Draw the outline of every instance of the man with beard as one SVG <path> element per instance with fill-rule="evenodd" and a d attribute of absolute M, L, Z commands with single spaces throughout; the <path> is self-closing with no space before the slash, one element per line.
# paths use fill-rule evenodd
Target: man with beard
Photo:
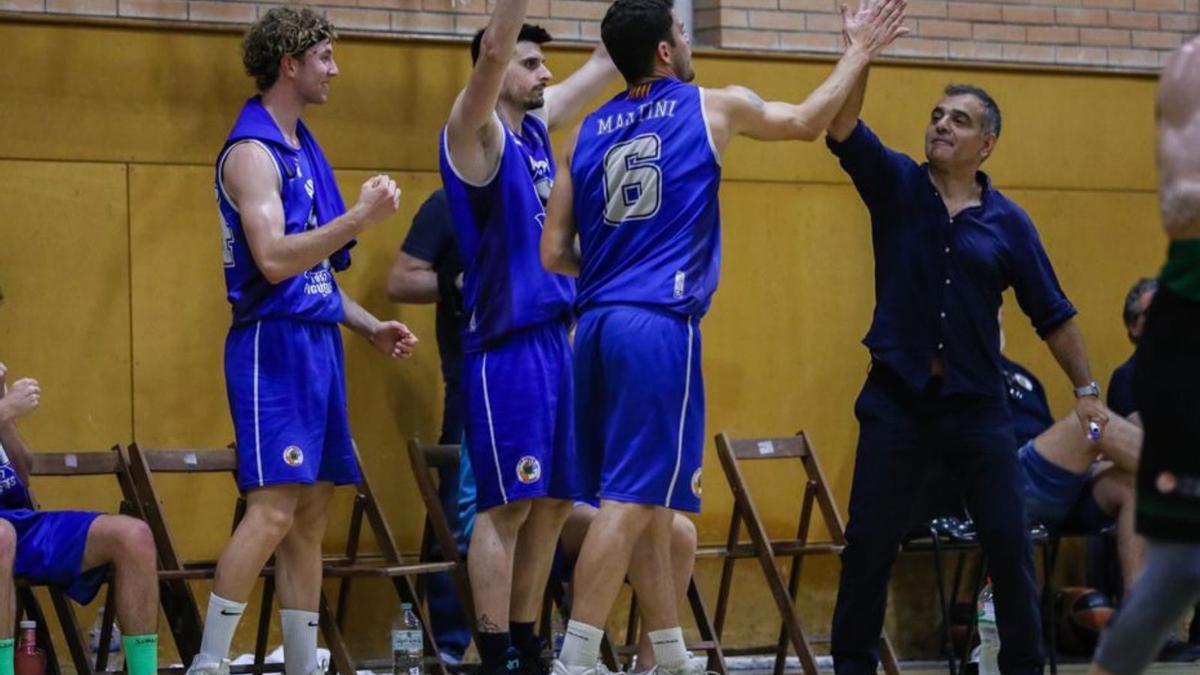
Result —
<path fill-rule="evenodd" d="M 628 88 L 585 119 L 559 166 L 542 245 L 542 259 L 548 270 L 580 276 L 576 346 L 578 471 L 600 501 L 600 512 L 589 529 L 577 564 L 572 614 L 555 674 L 578 675 L 595 670 L 605 622 L 627 572 L 639 597 L 659 674 L 690 673 L 672 582 L 670 541 L 674 510 L 699 512 L 704 429 L 699 326 L 717 286 L 719 266 L 719 187 L 721 153 L 739 134 L 761 140 L 816 140 L 832 120 L 871 59 L 903 32 L 904 0 L 869 3 L 844 18 L 848 47 L 831 75 L 801 103 L 766 102 L 744 86 L 707 90 L 688 83 L 694 78 L 689 41 L 668 0 L 616 0 L 601 23 L 602 38 Z"/>
<path fill-rule="evenodd" d="M 552 87 L 542 48 L 551 36 L 539 26 L 523 24 L 529 0 L 498 0 L 487 28 L 477 33 L 470 47 L 474 66 L 467 85 L 455 101 L 441 138 L 441 172 L 465 269 L 462 291 L 466 328 L 463 338 L 463 377 L 465 438 L 476 480 L 478 513 L 471 537 L 468 562 L 478 624 L 477 638 L 484 674 L 518 670 L 533 674 L 545 669 L 533 627 L 540 608 L 559 532 L 575 498 L 587 498 L 574 488 L 571 468 L 573 451 L 572 378 L 567 330 L 575 291 L 571 279 L 546 272 L 539 263 L 538 244 L 554 173 L 548 133 L 578 114 L 616 72 L 601 47 L 575 75 Z"/>

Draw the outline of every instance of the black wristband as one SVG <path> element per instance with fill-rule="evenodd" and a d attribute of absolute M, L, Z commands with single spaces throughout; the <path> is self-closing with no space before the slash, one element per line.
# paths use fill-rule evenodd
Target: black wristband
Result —
<path fill-rule="evenodd" d="M 462 293 L 458 287 L 456 280 L 459 272 L 448 270 L 442 270 L 437 273 L 437 278 L 439 301 L 448 304 L 454 311 L 457 316 L 461 316 L 464 310 Z"/>

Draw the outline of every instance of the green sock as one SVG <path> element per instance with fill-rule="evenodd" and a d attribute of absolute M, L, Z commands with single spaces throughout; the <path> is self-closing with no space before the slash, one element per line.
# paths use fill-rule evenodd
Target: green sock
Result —
<path fill-rule="evenodd" d="M 0 675 L 14 675 L 14 638 L 0 639 Z"/>
<path fill-rule="evenodd" d="M 158 641 L 158 634 L 149 634 L 145 635 L 123 635 L 122 640 L 125 652 L 126 672 L 130 675 L 156 675 L 158 668 L 158 655 L 157 651 Z M 0 675 L 6 675 L 1 670 Z"/>

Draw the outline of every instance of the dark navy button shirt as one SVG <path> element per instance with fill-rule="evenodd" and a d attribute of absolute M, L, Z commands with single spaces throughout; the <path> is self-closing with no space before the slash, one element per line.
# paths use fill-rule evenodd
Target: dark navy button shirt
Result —
<path fill-rule="evenodd" d="M 1136 363 L 1136 352 L 1131 357 L 1113 372 L 1108 385 L 1107 394 L 1107 405 L 1114 412 L 1126 418 L 1137 410 L 1134 394 L 1133 380 Z"/>
<path fill-rule="evenodd" d="M 923 390 L 929 381 L 932 360 L 937 356 L 945 363 L 941 394 L 1006 395 L 1000 360 L 998 314 L 1002 291 L 1013 286 L 1019 305 L 1043 339 L 1077 313 L 1061 288 L 1030 218 L 1020 207 L 992 187 L 985 173 L 977 174 L 982 189 L 981 205 L 965 209 L 951 218 L 929 175 L 927 165 L 886 147 L 861 120 L 851 135 L 840 144 L 827 137 L 827 144 L 851 179 L 871 214 L 874 257 L 876 305 L 872 325 L 863 342 L 877 359 L 898 374 L 915 393 Z"/>

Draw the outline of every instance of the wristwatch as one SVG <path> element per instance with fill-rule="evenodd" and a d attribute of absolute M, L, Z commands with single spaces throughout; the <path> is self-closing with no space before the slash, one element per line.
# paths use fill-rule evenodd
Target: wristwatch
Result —
<path fill-rule="evenodd" d="M 1094 396 L 1099 397 L 1101 393 L 1101 389 L 1097 382 L 1093 381 L 1086 385 L 1074 388 L 1074 394 L 1076 399 L 1077 399 L 1087 396 Z"/>

